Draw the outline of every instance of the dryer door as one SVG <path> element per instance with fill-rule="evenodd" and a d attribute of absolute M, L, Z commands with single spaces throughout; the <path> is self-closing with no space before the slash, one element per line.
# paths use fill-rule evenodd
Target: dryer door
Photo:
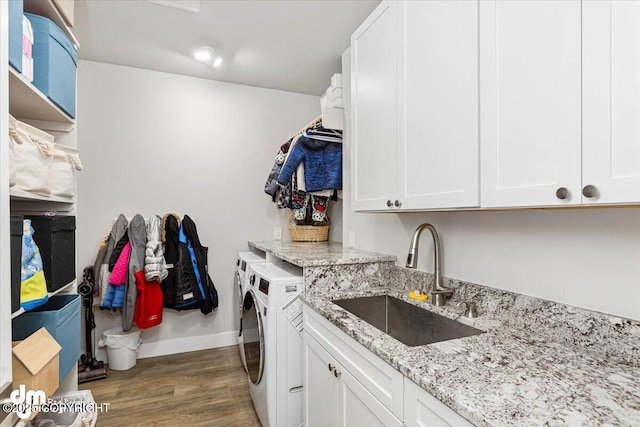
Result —
<path fill-rule="evenodd" d="M 238 335 L 240 338 L 242 335 L 242 326 L 243 304 L 243 291 L 239 272 L 236 269 L 234 277 L 234 288 L 236 289 L 238 298 L 238 326 L 239 330 Z"/>
<path fill-rule="evenodd" d="M 246 362 L 246 366 L 250 381 L 254 384 L 258 384 L 262 378 L 264 367 L 264 354 L 265 350 L 264 343 L 264 332 L 262 315 L 257 304 L 257 297 L 252 289 L 245 293 L 242 318 L 242 346 Z"/>

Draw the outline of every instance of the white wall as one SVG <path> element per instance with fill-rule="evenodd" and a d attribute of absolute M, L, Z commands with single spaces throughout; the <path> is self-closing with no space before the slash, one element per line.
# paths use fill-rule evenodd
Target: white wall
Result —
<path fill-rule="evenodd" d="M 586 308 L 640 320 L 640 208 L 581 209 L 577 210 L 541 210 L 481 212 L 413 213 L 356 213 L 351 210 L 349 136 L 347 128 L 345 138 L 343 241 L 348 244 L 350 231 L 355 232 L 355 247 L 396 255 L 399 265 L 404 265 L 410 241 L 414 231 L 421 223 L 430 222 L 437 228 L 442 240 L 444 276 Z M 433 255 L 431 238 L 428 233 L 422 236 L 418 269 L 433 272 Z M 348 50 L 343 57 L 343 78 L 349 71 Z"/>
<path fill-rule="evenodd" d="M 163 324 L 143 332 L 142 356 L 172 353 L 235 343 L 235 294 L 232 285 L 236 253 L 247 248 L 246 241 L 272 239 L 274 226 L 283 227 L 283 238 L 288 238 L 286 219 L 289 211 L 277 210 L 263 188 L 278 148 L 286 139 L 319 114 L 319 98 L 311 96 L 232 84 L 81 60 L 78 77 L 79 111 L 78 144 L 85 169 L 80 176 L 78 186 L 78 261 L 79 275 L 84 266 L 93 263 L 99 241 L 120 212 L 131 218 L 136 212 L 146 216 L 171 212 L 190 215 L 197 224 L 201 241 L 209 247 L 210 272 L 219 294 L 220 306 L 216 313 L 205 317 L 199 311 L 178 313 L 165 309 Z M 119 326 L 120 319 L 98 311 L 96 337 L 106 328 Z M 335 220 L 332 235 L 341 240 L 341 203 L 330 213 Z"/>

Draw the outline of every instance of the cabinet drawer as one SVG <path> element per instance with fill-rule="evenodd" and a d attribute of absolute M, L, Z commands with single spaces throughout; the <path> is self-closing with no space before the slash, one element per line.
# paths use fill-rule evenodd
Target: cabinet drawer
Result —
<path fill-rule="evenodd" d="M 404 404 L 405 408 L 404 419 L 405 426 L 410 427 L 426 426 L 435 427 L 472 427 L 473 425 L 450 408 L 410 380 L 406 378 L 404 380 Z"/>
<path fill-rule="evenodd" d="M 386 407 L 400 420 L 403 416 L 403 375 L 397 370 L 376 356 L 369 350 L 357 342 L 310 308 L 304 306 L 305 331 L 312 337 L 378 400 Z"/>

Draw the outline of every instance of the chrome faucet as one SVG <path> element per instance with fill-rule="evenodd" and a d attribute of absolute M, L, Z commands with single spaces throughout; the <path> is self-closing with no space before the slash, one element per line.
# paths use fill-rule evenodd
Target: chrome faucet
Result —
<path fill-rule="evenodd" d="M 445 304 L 447 299 L 451 297 L 453 291 L 441 285 L 441 258 L 439 236 L 434 226 L 425 222 L 419 226 L 414 233 L 411 242 L 407 258 L 406 268 L 417 269 L 417 260 L 419 248 L 419 241 L 421 233 L 424 229 L 428 229 L 432 233 L 434 248 L 434 289 L 432 293 L 432 298 L 431 303 L 434 305 L 441 306 Z"/>

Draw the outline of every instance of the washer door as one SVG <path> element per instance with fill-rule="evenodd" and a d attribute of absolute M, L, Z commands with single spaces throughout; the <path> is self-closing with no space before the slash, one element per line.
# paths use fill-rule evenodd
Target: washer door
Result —
<path fill-rule="evenodd" d="M 252 289 L 245 293 L 242 316 L 242 338 L 243 347 L 249 379 L 254 384 L 258 384 L 262 378 L 264 367 L 264 335 L 263 320 L 257 302 L 257 297 Z"/>

